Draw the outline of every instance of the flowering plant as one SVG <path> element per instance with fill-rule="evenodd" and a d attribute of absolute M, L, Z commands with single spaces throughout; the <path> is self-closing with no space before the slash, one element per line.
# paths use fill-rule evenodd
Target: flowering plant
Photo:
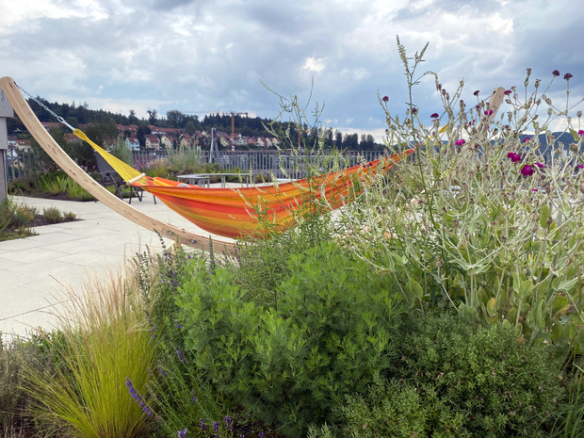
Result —
<path fill-rule="evenodd" d="M 391 178 L 375 176 L 361 194 L 358 203 L 343 209 L 343 220 L 349 232 L 345 240 L 357 255 L 375 267 L 380 274 L 390 275 L 410 306 L 422 313 L 434 305 L 455 307 L 461 316 L 471 321 L 502 322 L 516 327 L 521 337 L 533 342 L 571 343 L 576 350 L 584 348 L 583 296 L 584 180 L 579 167 L 583 164 L 582 149 L 581 111 L 572 117 L 575 105 L 556 106 L 547 95 L 557 75 L 554 71 L 550 84 L 542 94 L 541 80 L 536 80 L 533 91 L 529 91 L 531 70 L 526 73 L 524 98 L 520 99 L 516 86 L 500 93 L 506 102 L 505 112 L 498 112 L 494 103 L 477 99 L 477 105 L 468 107 L 462 99 L 464 82 L 451 94 L 439 82 L 436 74 L 429 71 L 416 78 L 415 73 L 428 45 L 410 61 L 398 38 L 398 50 L 405 68 L 410 97 L 414 86 L 425 76 L 432 75 L 444 108 L 431 115 L 431 124 L 426 126 L 422 111 L 410 111 L 416 106 L 411 96 L 405 119 L 400 119 L 383 106 L 388 126 L 386 144 L 390 150 L 416 147 L 413 160 L 395 164 Z M 564 133 L 574 140 L 569 145 L 550 129 L 555 126 L 565 126 Z M 566 76 L 568 98 L 572 75 Z M 529 141 L 522 140 L 529 129 Z"/>

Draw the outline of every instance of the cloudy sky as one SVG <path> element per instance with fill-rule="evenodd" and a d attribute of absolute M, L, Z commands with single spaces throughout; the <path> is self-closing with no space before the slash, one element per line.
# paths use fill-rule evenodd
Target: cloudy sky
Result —
<path fill-rule="evenodd" d="M 377 93 L 389 96 L 389 110 L 395 113 L 404 113 L 407 88 L 396 46 L 396 34 L 411 54 L 429 42 L 424 69 L 435 71 L 448 90 L 454 90 L 461 79 L 465 79 L 465 100 L 472 101 L 476 89 L 486 98 L 495 87 L 522 86 L 527 68 L 533 68 L 532 77 L 548 81 L 554 68 L 562 72 L 554 87 L 559 95 L 565 88 L 564 73 L 572 72 L 572 97 L 584 97 L 584 8 L 575 0 L 271 0 L 0 0 L 0 76 L 12 76 L 23 89 L 52 101 L 86 103 L 93 109 L 103 109 L 126 114 L 133 108 L 139 117 L 146 117 L 147 109 L 155 109 L 162 115 L 174 108 L 184 112 L 245 111 L 264 117 L 276 117 L 280 100 L 262 84 L 285 96 L 297 95 L 306 102 L 314 79 L 313 103 L 325 104 L 323 123 L 344 131 L 380 134 L 385 128 Z M 439 99 L 431 78 L 416 88 L 414 98 L 425 117 L 438 110 Z"/>

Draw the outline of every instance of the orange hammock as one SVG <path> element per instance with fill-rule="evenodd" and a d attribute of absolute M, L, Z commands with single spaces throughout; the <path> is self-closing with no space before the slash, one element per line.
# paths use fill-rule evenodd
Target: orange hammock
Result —
<path fill-rule="evenodd" d="M 415 151 L 410 149 L 390 157 L 319 176 L 281 184 L 244 188 L 203 188 L 161 178 L 148 177 L 107 152 L 89 139 L 82 131 L 75 129 L 74 134 L 89 144 L 117 171 L 124 180 L 153 194 L 170 208 L 204 230 L 219 235 L 233 238 L 257 236 L 261 236 L 260 216 L 265 223 L 283 231 L 295 225 L 296 211 L 308 207 L 307 200 L 321 199 L 324 197 L 331 208 L 336 209 L 348 202 L 358 190 L 358 185 L 379 171 L 386 172 L 396 163 Z"/>

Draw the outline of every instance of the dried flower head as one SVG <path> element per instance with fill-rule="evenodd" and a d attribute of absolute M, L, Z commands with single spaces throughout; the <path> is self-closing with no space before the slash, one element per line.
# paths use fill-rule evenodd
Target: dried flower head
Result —
<path fill-rule="evenodd" d="M 574 76 L 570 73 L 566 73 L 564 76 L 564 79 L 568 81 Z"/>
<path fill-rule="evenodd" d="M 474 96 L 478 96 L 480 91 L 478 90 L 476 90 L 473 94 Z"/>
<path fill-rule="evenodd" d="M 558 71 L 557 69 L 553 71 L 552 74 L 552 75 L 556 77 L 559 76 L 560 76 L 560 74 L 559 69 Z"/>
<path fill-rule="evenodd" d="M 388 102 L 389 98 L 388 96 L 385 96 L 382 98 L 383 102 Z"/>

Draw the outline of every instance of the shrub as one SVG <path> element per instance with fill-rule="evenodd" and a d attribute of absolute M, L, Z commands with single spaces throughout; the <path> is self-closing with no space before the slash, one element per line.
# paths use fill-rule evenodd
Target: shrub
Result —
<path fill-rule="evenodd" d="M 378 380 L 373 382 L 368 393 L 350 395 L 340 410 L 343 419 L 341 428 L 337 430 L 340 436 L 364 437 L 387 436 L 405 438 L 445 437 L 450 436 L 474 438 L 548 437 L 554 418 L 565 404 L 562 383 L 563 376 L 560 370 L 564 352 L 555 348 L 533 344 L 529 345 L 517 338 L 518 331 L 509 324 L 498 324 L 473 328 L 455 315 L 445 314 L 412 320 L 403 333 L 388 381 Z M 311 431 L 312 437 L 325 436 L 327 431 L 313 427 Z"/>
<path fill-rule="evenodd" d="M 179 308 L 177 320 L 184 326 L 185 350 L 194 356 L 200 375 L 213 383 L 218 390 L 235 398 L 247 411 L 271 426 L 275 426 L 288 436 L 300 436 L 311 422 L 335 421 L 335 407 L 344 401 L 346 395 L 364 390 L 374 378 L 387 369 L 395 345 L 390 341 L 398 323 L 396 318 L 402 311 L 399 301 L 391 291 L 391 283 L 370 274 L 367 264 L 354 259 L 331 243 L 324 243 L 303 253 L 291 254 L 287 270 L 294 273 L 266 295 L 253 295 L 237 284 L 237 273 L 231 268 L 216 266 L 209 270 L 203 260 L 193 263 L 193 277 L 183 284 L 176 302 Z"/>
<path fill-rule="evenodd" d="M 119 278 L 106 285 L 95 282 L 89 290 L 86 301 L 71 292 L 67 313 L 63 315 L 61 323 L 64 340 L 58 349 L 61 366 L 56 370 L 32 370 L 27 377 L 27 390 L 45 407 L 36 414 L 59 425 L 65 425 L 73 435 L 91 438 L 112 437 L 139 437 L 145 431 L 147 415 L 151 413 L 147 406 L 134 403 L 126 385 L 130 381 L 135 389 L 144 390 L 148 377 L 148 370 L 154 367 L 155 347 L 148 332 L 139 295 L 135 286 L 126 284 Z"/>
<path fill-rule="evenodd" d="M 45 219 L 48 223 L 53 224 L 58 223 L 63 221 L 63 217 L 61 212 L 55 207 L 49 207 L 43 209 L 43 214 L 45 218 Z"/>
<path fill-rule="evenodd" d="M 67 189 L 67 196 L 70 198 L 77 199 L 83 201 L 88 201 L 95 200 L 95 197 L 74 181 L 70 179 Z"/>
<path fill-rule="evenodd" d="M 467 105 L 462 99 L 463 83 L 452 95 L 436 81 L 436 88 L 443 106 L 426 125 L 412 99 L 404 119 L 390 112 L 386 102 L 380 99 L 388 124 L 388 147 L 404 150 L 415 145 L 413 159 L 395 165 L 390 178 L 372 178 L 372 184 L 364 189 L 359 203 L 343 210 L 345 222 L 351 234 L 346 236 L 348 243 L 361 258 L 394 278 L 411 307 L 423 311 L 438 304 L 455 306 L 468 321 L 494 322 L 505 320 L 522 329 L 526 342 L 552 342 L 572 345 L 579 352 L 584 346 L 584 337 L 581 333 L 584 279 L 583 270 L 584 204 L 578 201 L 584 182 L 582 150 L 584 131 L 577 132 L 571 125 L 573 106 L 555 107 L 539 79 L 530 90 L 529 72 L 525 81 L 525 101 L 521 100 L 515 86 L 506 91 L 509 112 L 493 118 L 489 104 L 478 99 L 476 105 Z M 398 48 L 406 70 L 410 95 L 416 82 L 414 75 L 426 48 L 411 62 L 398 40 Z M 566 145 L 560 144 L 550 130 L 553 123 L 560 121 L 568 125 Z"/>
<path fill-rule="evenodd" d="M 24 205 L 20 205 L 16 207 L 14 221 L 16 226 L 21 227 L 27 227 L 30 223 L 34 221 L 36 214 L 36 209 L 34 208 L 28 207 Z"/>

